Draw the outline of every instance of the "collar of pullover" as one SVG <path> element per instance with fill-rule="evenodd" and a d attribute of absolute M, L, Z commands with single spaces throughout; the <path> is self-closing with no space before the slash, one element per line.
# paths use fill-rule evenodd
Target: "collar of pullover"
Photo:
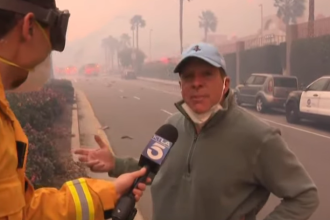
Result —
<path fill-rule="evenodd" d="M 203 126 L 204 127 L 209 127 L 222 121 L 225 115 L 229 112 L 231 108 L 234 104 L 233 102 L 234 102 L 233 94 L 231 90 L 229 90 L 226 95 L 225 97 L 226 97 L 222 104 L 222 109 L 221 109 L 207 120 Z M 193 124 L 195 125 L 187 113 L 183 108 L 182 106 L 184 103 L 184 101 L 182 100 L 176 103 L 175 104 L 176 108 Z"/>

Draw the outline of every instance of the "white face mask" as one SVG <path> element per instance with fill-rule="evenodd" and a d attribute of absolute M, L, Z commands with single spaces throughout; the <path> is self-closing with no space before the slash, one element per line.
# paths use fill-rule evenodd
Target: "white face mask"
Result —
<path fill-rule="evenodd" d="M 223 81 L 224 81 L 223 85 L 222 92 L 219 102 L 215 105 L 208 111 L 204 113 L 200 114 L 196 113 L 185 103 L 182 104 L 182 107 L 194 123 L 198 125 L 204 125 L 206 121 L 212 117 L 214 115 L 220 110 L 223 109 L 223 108 L 220 103 L 221 102 L 224 95 L 225 88 L 226 76 Z"/>
<path fill-rule="evenodd" d="M 13 92 L 31 92 L 40 90 L 43 86 L 49 79 L 51 75 L 52 68 L 51 61 L 51 55 L 49 55 L 43 62 L 38 65 L 31 71 L 30 71 L 26 80 L 23 84 L 16 88 L 12 90 L 9 91 Z"/>

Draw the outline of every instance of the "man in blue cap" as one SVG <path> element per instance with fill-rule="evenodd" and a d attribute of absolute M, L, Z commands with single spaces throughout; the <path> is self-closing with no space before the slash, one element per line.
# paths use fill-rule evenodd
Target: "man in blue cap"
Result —
<path fill-rule="evenodd" d="M 280 131 L 263 122 L 236 105 L 230 90 L 230 81 L 226 73 L 225 61 L 214 46 L 204 43 L 200 43 L 190 47 L 182 54 L 182 59 L 175 69 L 175 73 L 179 73 L 181 90 L 183 100 L 175 104 L 179 112 L 170 117 L 167 122 L 172 124 L 178 129 L 179 137 L 163 165 L 154 180 L 151 187 L 153 202 L 153 220 L 255 220 L 258 213 L 267 201 L 271 192 L 282 200 L 276 209 L 267 216 L 265 220 L 307 220 L 317 208 L 319 201 L 316 187 L 304 168 L 283 140 Z M 114 158 L 104 143 L 100 143 L 102 150 L 85 153 L 99 162 L 94 166 L 90 166 L 93 171 L 110 171 L 109 175 L 114 177 L 126 172 L 138 169 L 138 162 L 131 158 Z M 82 161 L 87 161 L 86 157 L 81 157 Z"/>

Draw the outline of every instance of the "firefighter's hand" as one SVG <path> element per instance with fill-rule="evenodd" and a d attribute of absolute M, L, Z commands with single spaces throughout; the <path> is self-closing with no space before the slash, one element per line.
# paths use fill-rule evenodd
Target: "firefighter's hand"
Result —
<path fill-rule="evenodd" d="M 140 169 L 140 170 L 130 173 L 123 174 L 117 178 L 114 182 L 118 197 L 119 199 L 123 194 L 127 193 L 134 183 L 135 179 L 136 179 L 142 176 L 146 173 L 146 169 L 144 168 Z M 146 184 L 142 183 L 139 183 L 137 188 L 133 190 L 133 192 L 135 196 L 136 201 L 139 201 L 143 193 L 143 192 L 146 188 Z M 148 178 L 146 183 L 150 183 L 152 179 Z"/>

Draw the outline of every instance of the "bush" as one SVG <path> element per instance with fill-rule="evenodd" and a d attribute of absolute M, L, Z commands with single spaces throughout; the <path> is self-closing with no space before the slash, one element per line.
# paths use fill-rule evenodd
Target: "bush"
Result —
<path fill-rule="evenodd" d="M 145 58 L 146 57 L 143 51 L 131 48 L 125 48 L 121 50 L 120 50 L 118 54 L 118 58 L 121 65 L 126 68 L 129 67 L 133 67 L 137 70 L 140 70 L 142 65 L 143 65 Z M 136 54 L 135 60 L 132 59 L 132 54 L 136 53 L 134 54 Z"/>
<path fill-rule="evenodd" d="M 11 93 L 7 94 L 7 98 L 13 111 L 23 127 L 24 127 L 28 124 L 33 128 L 38 131 L 42 131 L 46 129 L 52 125 L 55 119 L 61 115 L 64 105 L 73 101 L 73 90 L 72 85 L 70 81 L 62 80 L 53 80 L 46 84 L 41 91 L 25 93 Z"/>
<path fill-rule="evenodd" d="M 46 84 L 42 90 L 37 92 L 21 93 L 11 93 L 7 94 L 7 98 L 13 111 L 20 122 L 29 140 L 29 147 L 26 174 L 36 188 L 46 186 L 50 186 L 54 187 L 58 186 L 55 181 L 59 175 L 67 180 L 72 177 L 84 176 L 83 169 L 77 164 L 73 162 L 71 155 L 67 158 L 61 158 L 55 144 L 55 139 L 72 135 L 63 129 L 55 129 L 53 126 L 55 121 L 62 115 L 63 111 L 67 104 L 72 104 L 74 91 L 71 82 L 66 80 L 52 80 Z"/>
<path fill-rule="evenodd" d="M 57 153 L 55 149 L 54 145 L 46 132 L 39 131 L 34 130 L 28 123 L 24 128 L 24 130 L 29 139 L 29 148 L 27 164 L 26 174 L 28 178 L 32 181 L 36 188 L 43 186 L 51 186 L 54 179 L 55 170 L 58 166 L 57 161 Z"/>

